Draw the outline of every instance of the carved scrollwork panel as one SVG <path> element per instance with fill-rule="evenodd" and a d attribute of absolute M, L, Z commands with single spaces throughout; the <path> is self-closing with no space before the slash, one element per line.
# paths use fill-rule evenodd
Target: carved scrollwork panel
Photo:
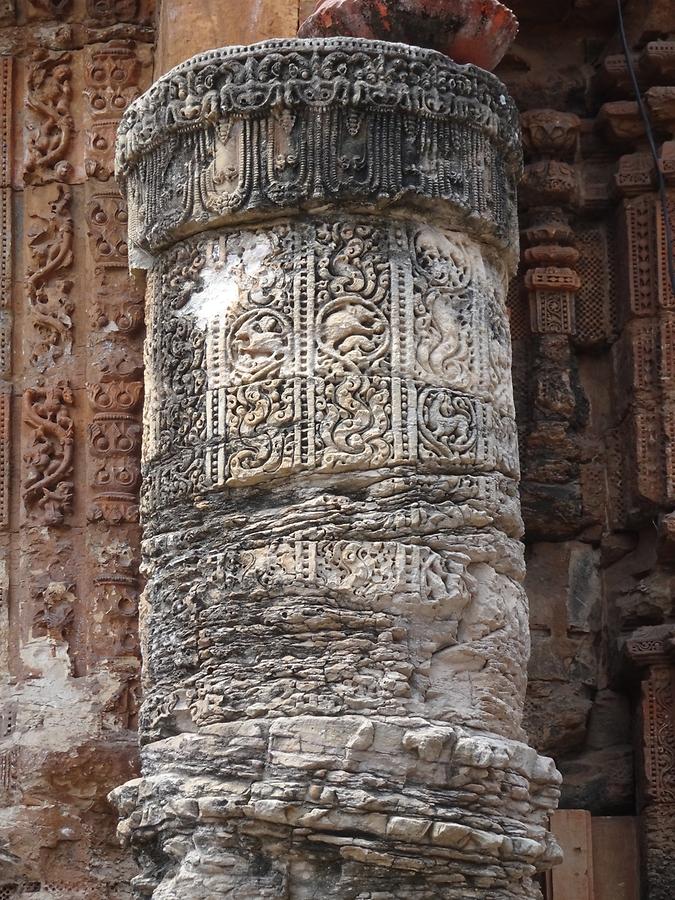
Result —
<path fill-rule="evenodd" d="M 26 104 L 28 111 L 26 122 L 27 135 L 24 180 L 31 184 L 41 184 L 54 181 L 71 182 L 75 173 L 69 157 L 75 129 L 71 108 L 73 90 L 72 85 L 72 54 L 68 52 L 55 52 L 39 49 L 34 52 L 28 69 Z"/>
<path fill-rule="evenodd" d="M 107 382 L 88 385 L 89 402 L 94 412 L 93 419 L 88 428 L 88 442 L 91 459 L 90 468 L 90 484 L 95 492 L 89 506 L 88 517 L 91 522 L 105 522 L 110 524 L 132 523 L 138 521 L 138 490 L 140 486 L 140 447 L 142 427 L 138 413 L 143 387 L 141 382 Z"/>
<path fill-rule="evenodd" d="M 32 345 L 31 364 L 42 373 L 71 352 L 74 306 L 71 297 L 73 282 L 69 276 L 73 261 L 73 222 L 71 210 L 71 189 L 63 185 L 51 185 L 35 197 L 39 202 L 35 211 L 29 213 L 26 239 L 28 256 L 27 281 L 26 287 L 29 310 L 29 320 L 32 330 L 30 341 Z"/>
<path fill-rule="evenodd" d="M 27 513 L 34 519 L 44 525 L 61 525 L 72 509 L 73 481 L 74 424 L 71 415 L 71 408 L 74 403 L 74 395 L 69 385 L 64 382 L 39 386 L 27 390 L 23 397 L 23 420 L 27 428 L 24 455 L 24 473 L 22 487 L 22 496 Z"/>

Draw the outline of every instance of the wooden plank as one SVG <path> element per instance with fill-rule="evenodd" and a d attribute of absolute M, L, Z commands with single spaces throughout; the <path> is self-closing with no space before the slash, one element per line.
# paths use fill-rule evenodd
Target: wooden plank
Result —
<path fill-rule="evenodd" d="M 592 835 L 591 814 L 584 810 L 559 810 L 551 815 L 551 830 L 557 839 L 564 853 L 564 862 L 554 869 L 551 875 L 551 900 L 595 900 L 593 885 Z"/>
<path fill-rule="evenodd" d="M 636 817 L 593 817 L 592 822 L 592 846 L 593 868 L 595 891 L 594 900 L 639 900 L 640 894 L 638 829 Z"/>

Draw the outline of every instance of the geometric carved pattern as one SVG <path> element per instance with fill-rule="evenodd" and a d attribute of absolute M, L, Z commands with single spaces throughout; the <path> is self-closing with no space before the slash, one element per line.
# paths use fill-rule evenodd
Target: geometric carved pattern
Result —
<path fill-rule="evenodd" d="M 656 264 L 658 276 L 658 298 L 660 308 L 664 310 L 675 310 L 675 296 L 672 285 L 672 278 L 675 278 L 675 272 L 671 275 L 668 258 L 665 221 L 661 209 L 661 203 L 657 202 L 655 206 L 656 258 Z M 675 242 L 675 198 L 671 192 L 668 200 L 671 231 L 671 242 Z M 672 263 L 675 265 L 675 258 Z"/>
<path fill-rule="evenodd" d="M 628 297 L 624 315 L 629 312 L 636 316 L 651 315 L 655 310 L 655 278 L 653 249 L 655 245 L 655 228 L 654 201 L 652 195 L 644 195 L 639 197 L 625 201 L 622 208 L 624 224 L 622 231 L 624 244 L 621 249 L 621 260 L 627 268 L 626 278 L 622 280 L 628 291 Z"/>
<path fill-rule="evenodd" d="M 638 406 L 634 413 L 634 430 L 635 452 L 634 470 L 636 477 L 636 487 L 640 496 L 654 503 L 662 503 L 665 489 L 665 477 L 662 438 L 662 421 L 660 409 L 642 407 Z"/>
<path fill-rule="evenodd" d="M 87 122 L 87 147 L 85 153 L 85 171 L 88 177 L 106 183 L 113 177 L 114 141 L 119 120 L 128 106 L 140 93 L 138 85 L 141 67 L 132 43 L 121 41 L 112 41 L 105 44 L 95 45 L 87 49 L 85 60 L 85 85 L 84 96 L 86 100 Z M 96 5 L 107 9 L 108 14 L 112 12 L 110 3 Z"/>
<path fill-rule="evenodd" d="M 11 187 L 0 187 L 0 378 L 9 377 L 11 364 L 10 354 L 11 332 L 11 309 L 12 253 L 12 198 Z"/>
<path fill-rule="evenodd" d="M 576 304 L 576 342 L 585 345 L 593 345 L 611 341 L 616 333 L 616 313 L 614 293 L 614 263 L 612 250 L 606 229 L 598 226 L 588 226 L 575 229 L 576 245 L 580 252 L 579 260 L 576 265 L 581 281 Z"/>
<path fill-rule="evenodd" d="M 11 190 L 12 166 L 12 86 L 13 60 L 8 57 L 0 57 L 0 379 L 10 378 L 11 371 L 12 227 L 12 194 Z M 7 528 L 9 523 L 10 412 L 11 402 L 11 388 L 7 385 L 0 385 L 0 528 Z"/>
<path fill-rule="evenodd" d="M 13 58 L 6 56 L 0 56 L 0 189 L 11 185 L 11 166 L 12 128 L 12 86 Z"/>
<path fill-rule="evenodd" d="M 95 414 L 88 430 L 89 447 L 92 458 L 91 485 L 95 493 L 88 512 L 89 521 L 104 521 L 110 524 L 138 521 L 138 489 L 140 481 L 140 469 L 139 462 L 141 425 L 137 413 L 142 394 L 142 383 L 106 382 L 87 386 L 90 404 Z"/>
<path fill-rule="evenodd" d="M 10 353 L 11 335 L 12 236 L 12 195 L 11 191 L 12 165 L 12 84 L 13 60 L 9 57 L 0 57 L 0 379 L 9 377 L 11 365 Z"/>
<path fill-rule="evenodd" d="M 528 300 L 521 275 L 516 275 L 509 283 L 507 298 L 507 306 L 509 313 L 509 322 L 512 341 L 520 341 L 528 338 L 531 334 L 529 315 Z"/>
<path fill-rule="evenodd" d="M 11 390 L 8 386 L 4 389 L 0 386 L 0 528 L 7 528 L 9 524 L 10 477 L 10 421 L 11 399 Z"/>

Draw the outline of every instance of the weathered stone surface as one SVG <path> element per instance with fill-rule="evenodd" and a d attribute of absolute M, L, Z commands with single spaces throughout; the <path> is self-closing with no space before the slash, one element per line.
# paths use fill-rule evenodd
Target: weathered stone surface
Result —
<path fill-rule="evenodd" d="M 513 187 L 518 165 L 512 110 L 495 79 L 426 51 L 356 40 L 275 43 L 207 54 L 172 72 L 131 108 L 121 129 L 117 165 L 127 193 L 136 264 L 148 264 L 143 510 L 146 598 L 142 615 L 147 687 L 140 721 L 145 775 L 113 794 L 123 816 L 120 829 L 142 864 L 136 891 L 162 897 L 358 896 L 366 890 L 387 897 L 537 897 L 533 876 L 556 862 L 558 849 L 544 826 L 559 792 L 556 768 L 522 743 L 521 718 L 529 643 L 517 490 L 518 465 L 504 296 L 513 247 Z M 482 152 L 485 173 L 478 181 L 463 174 L 463 162 Z M 158 160 L 170 152 L 173 182 Z"/>
<path fill-rule="evenodd" d="M 144 265 L 142 253 L 153 252 L 206 227 L 293 211 L 364 205 L 383 212 L 411 209 L 461 230 L 475 231 L 515 255 L 515 188 L 521 170 L 516 113 L 499 83 L 483 70 L 459 67 L 439 54 L 411 47 L 341 37 L 323 41 L 272 41 L 245 48 L 226 48 L 201 55 L 159 80 L 125 117 L 119 129 L 117 171 L 122 184 L 142 168 L 145 178 L 133 178 L 128 188 L 131 265 Z"/>
<path fill-rule="evenodd" d="M 623 815 L 631 811 L 635 787 L 634 771 L 635 761 L 632 745 L 628 744 L 610 746 L 600 750 L 590 750 L 574 758 L 560 757 L 558 761 L 563 777 L 561 805 L 567 808 L 582 808 L 590 811 L 595 815 Z"/>
<path fill-rule="evenodd" d="M 125 757 L 132 766 L 140 695 L 137 620 L 141 584 L 137 497 L 140 402 L 127 411 L 104 387 L 143 382 L 144 297 L 127 275 L 125 206 L 115 194 L 112 151 L 118 119 L 150 78 L 194 52 L 271 37 L 290 37 L 317 4 L 292 0 L 230 1 L 212 13 L 208 2 L 161 0 L 157 3 L 158 49 L 154 49 L 153 3 L 146 0 L 0 0 L 0 821 L 0 896 L 20 900 L 128 900 L 135 863 L 114 839 L 115 812 L 102 795 L 132 770 L 107 761 Z M 673 476 L 673 299 L 667 284 L 666 239 L 655 190 L 657 169 L 645 148 L 625 57 L 620 51 L 614 0 L 511 1 L 523 27 L 498 71 L 524 118 L 529 168 L 518 221 L 523 234 L 523 269 L 508 292 L 527 545 L 534 561 L 542 544 L 559 546 L 559 557 L 541 552 L 539 571 L 549 565 L 552 575 L 536 590 L 530 582 L 532 649 L 524 727 L 533 746 L 559 760 L 572 788 L 562 800 L 602 811 L 603 795 L 633 797 L 615 811 L 635 809 L 646 861 L 645 895 L 675 897 L 671 771 L 672 715 L 663 675 L 628 661 L 624 648 L 638 644 L 649 660 L 666 651 L 659 630 L 675 622 L 672 518 Z M 622 5 L 640 85 L 658 107 L 657 149 L 664 176 L 672 188 L 674 167 L 668 104 L 675 73 L 674 8 L 670 0 L 626 0 Z M 42 438 L 40 420 L 24 423 L 23 397 L 48 388 L 51 408 L 74 437 L 71 473 L 58 472 L 63 450 L 58 427 Z M 566 619 L 571 597 L 571 550 L 591 558 L 579 575 L 598 585 L 589 631 Z M 23 500 L 24 477 L 33 483 L 40 467 L 60 493 L 72 485 L 72 507 L 46 483 Z M 612 692 L 630 704 L 631 736 L 620 739 L 614 724 L 625 720 L 621 702 L 605 707 Z M 623 777 L 629 766 L 623 749 L 636 742 L 634 788 Z M 73 403 L 53 404 L 59 382 L 68 383 Z M 270 205 L 271 225 L 298 208 Z M 50 518 L 63 511 L 62 524 L 46 524 L 41 511 L 50 502 Z M 338 196 L 327 219 L 339 219 L 346 207 Z M 419 835 L 419 825 L 398 821 L 393 828 Z M 257 212 L 241 229 L 261 230 Z M 618 894 L 610 881 L 597 882 L 609 897 Z M 419 206 L 427 220 L 434 199 Z M 430 224 L 446 229 L 445 213 Z M 66 674 L 53 678 L 55 659 Z M 396 215 L 408 217 L 408 198 Z M 538 206 L 543 196 L 560 206 Z"/>

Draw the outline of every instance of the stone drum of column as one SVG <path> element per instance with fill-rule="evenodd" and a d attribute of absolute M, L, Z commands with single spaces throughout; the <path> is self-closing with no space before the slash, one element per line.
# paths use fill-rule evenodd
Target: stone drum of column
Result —
<path fill-rule="evenodd" d="M 135 881 L 137 896 L 168 898 L 458 898 L 536 898 L 538 877 L 560 854 L 545 825 L 559 794 L 558 772 L 524 743 L 521 722 L 529 645 L 518 491 L 518 465 L 505 294 L 518 252 L 515 189 L 521 162 L 516 112 L 501 83 L 489 73 L 407 45 L 338 39 L 277 41 L 204 53 L 173 70 L 130 108 L 119 131 L 118 176 L 128 197 L 130 250 L 134 266 L 148 270 L 144 476 L 144 700 L 141 728 L 143 776 L 113 793 L 122 815 L 120 834 L 133 846 L 142 871 Z"/>

